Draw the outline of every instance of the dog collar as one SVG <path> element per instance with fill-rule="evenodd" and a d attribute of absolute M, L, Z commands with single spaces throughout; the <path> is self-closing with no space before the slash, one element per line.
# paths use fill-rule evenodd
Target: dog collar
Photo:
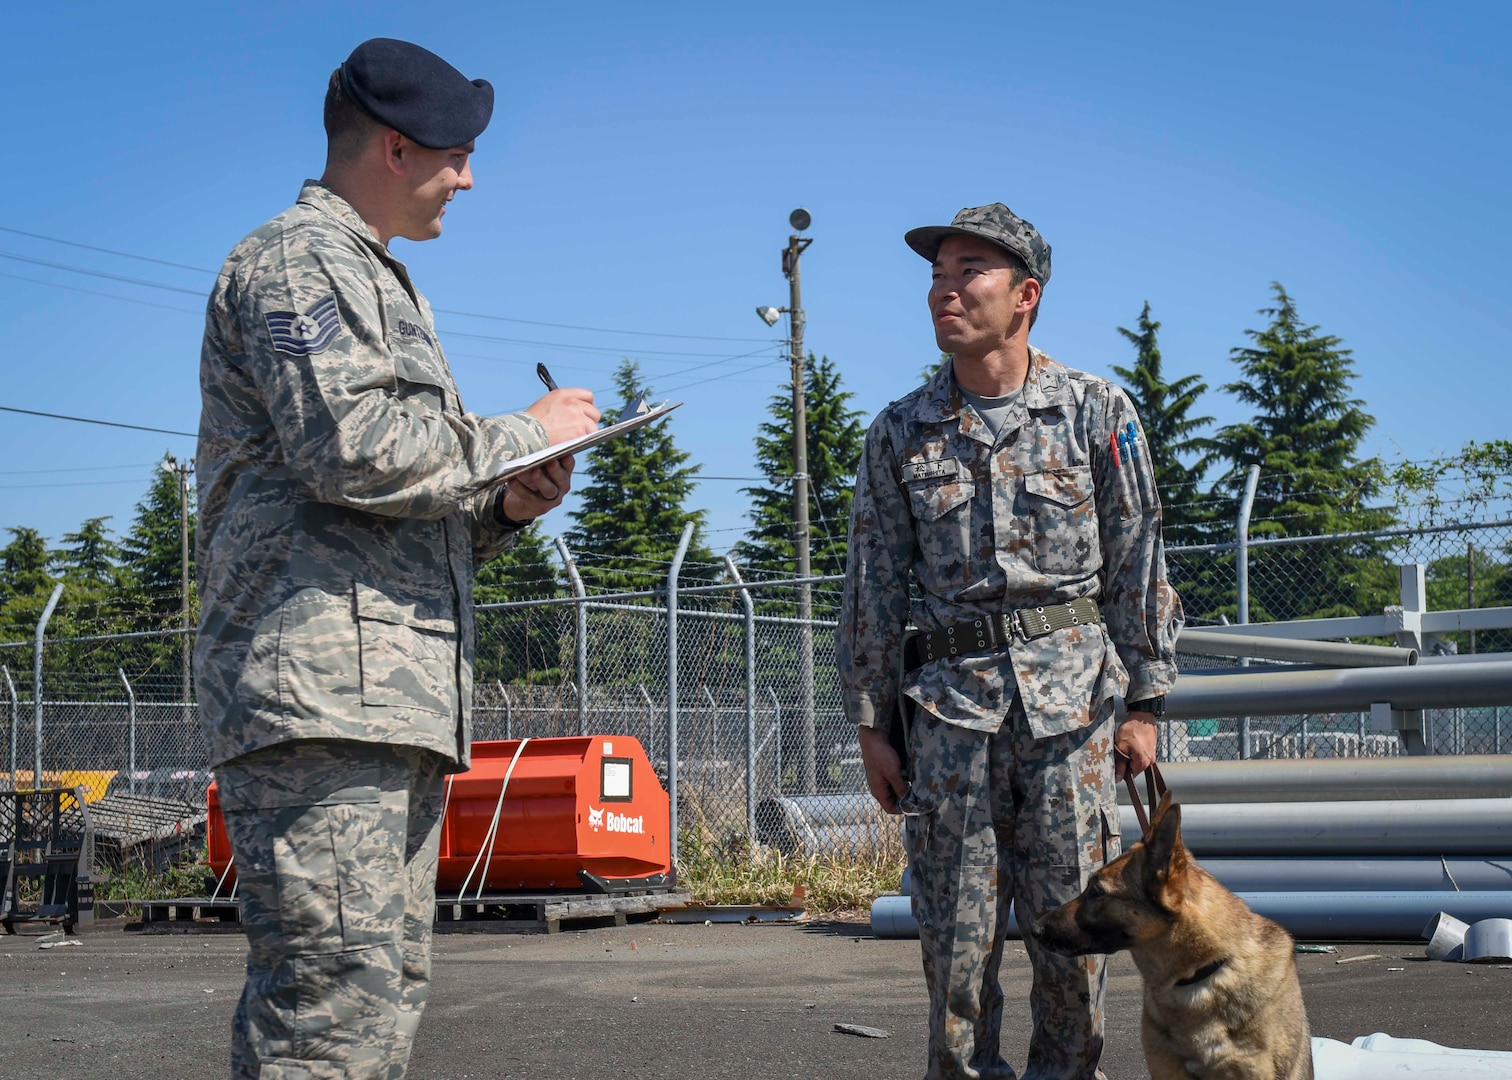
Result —
<path fill-rule="evenodd" d="M 1228 958 L 1221 958 L 1202 967 L 1188 977 L 1177 981 L 1174 985 L 1183 987 L 1194 985 L 1207 979 L 1213 975 L 1226 964 Z"/>

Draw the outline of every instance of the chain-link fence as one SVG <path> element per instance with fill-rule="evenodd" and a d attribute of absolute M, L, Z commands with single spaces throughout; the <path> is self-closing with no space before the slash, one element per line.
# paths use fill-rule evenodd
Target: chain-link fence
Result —
<path fill-rule="evenodd" d="M 473 729 L 479 739 L 609 732 L 638 739 L 664 779 L 676 782 L 679 825 L 708 828 L 715 836 L 752 832 L 765 841 L 789 826 L 794 797 L 819 796 L 811 809 L 849 804 L 859 820 L 869 812 L 854 730 L 844 719 L 833 644 L 840 597 L 837 577 L 789 580 L 681 584 L 667 577 L 659 589 L 596 594 L 542 566 L 562 584 L 556 597 L 479 606 Z M 41 710 L 37 708 L 35 648 L 31 639 L 0 643 L 0 786 L 30 786 L 39 759 L 43 780 L 197 801 L 208 782 L 206 749 L 185 675 L 185 630 L 61 637 L 43 644 Z M 1512 521 L 1445 528 L 1281 540 L 1169 548 L 1172 577 L 1182 591 L 1192 625 L 1238 621 L 1241 571 L 1247 563 L 1252 620 L 1376 614 L 1399 600 L 1395 563 L 1424 564 L 1430 609 L 1512 607 Z M 1401 752 L 1396 736 L 1373 730 L 1366 714 L 1345 714 L 1165 721 L 1160 736 L 1161 757 L 1171 761 L 1267 757 L 1383 756 Z M 1424 739 L 1435 753 L 1502 753 L 1512 750 L 1511 707 L 1431 710 L 1423 718 Z M 1423 646 L 1437 652 L 1512 652 L 1512 629 L 1499 626 L 1437 635 Z M 1238 661 L 1181 655 L 1183 670 L 1234 666 Z M 806 589 L 813 617 L 798 619 Z"/>

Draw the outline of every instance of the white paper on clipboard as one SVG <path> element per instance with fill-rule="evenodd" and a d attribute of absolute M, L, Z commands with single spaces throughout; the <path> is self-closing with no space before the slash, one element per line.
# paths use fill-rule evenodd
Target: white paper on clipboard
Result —
<path fill-rule="evenodd" d="M 598 445 L 664 417 L 684 403 L 668 401 L 646 411 L 575 438 L 509 461 L 495 476 L 483 484 L 480 489 L 488 489 L 504 483 L 512 478 L 548 462 Z"/>

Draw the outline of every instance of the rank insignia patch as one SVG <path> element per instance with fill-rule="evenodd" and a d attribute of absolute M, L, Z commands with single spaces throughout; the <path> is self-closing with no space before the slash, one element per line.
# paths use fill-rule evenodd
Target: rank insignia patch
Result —
<path fill-rule="evenodd" d="M 318 353 L 326 349 L 340 331 L 341 326 L 336 299 L 334 293 L 317 302 L 302 314 L 295 312 L 270 312 L 265 314 L 265 320 L 275 349 L 291 355 L 304 356 Z"/>

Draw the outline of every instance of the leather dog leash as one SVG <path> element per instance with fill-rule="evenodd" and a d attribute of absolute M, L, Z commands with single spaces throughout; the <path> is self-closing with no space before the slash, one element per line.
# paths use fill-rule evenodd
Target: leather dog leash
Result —
<path fill-rule="evenodd" d="M 1133 773 L 1125 771 L 1124 782 L 1129 792 L 1132 804 L 1143 835 L 1149 832 L 1150 817 L 1155 813 L 1160 799 L 1168 790 L 1158 766 L 1152 761 L 1144 773 L 1148 798 L 1148 815 L 1135 783 Z"/>

